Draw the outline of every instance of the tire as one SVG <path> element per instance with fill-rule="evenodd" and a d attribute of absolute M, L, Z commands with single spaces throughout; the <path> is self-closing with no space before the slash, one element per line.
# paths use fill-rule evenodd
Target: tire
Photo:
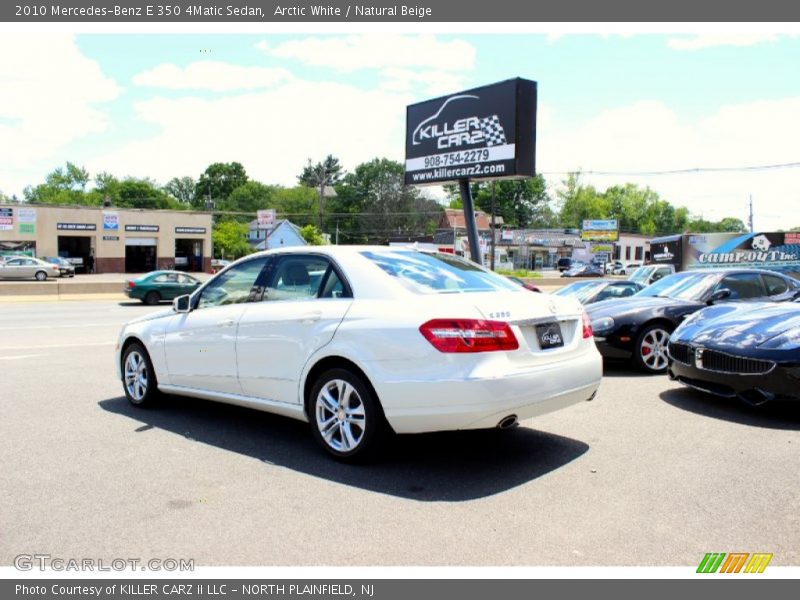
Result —
<path fill-rule="evenodd" d="M 133 343 L 125 349 L 122 359 L 123 387 L 126 397 L 131 404 L 138 407 L 146 407 L 151 406 L 155 403 L 159 396 L 156 376 L 151 361 L 147 352 L 140 343 Z"/>
<path fill-rule="evenodd" d="M 158 292 L 154 291 L 150 291 L 143 297 L 143 302 L 148 305 L 157 305 L 161 300 L 161 296 Z"/>
<path fill-rule="evenodd" d="M 47 277 L 47 273 L 43 271 L 37 271 L 34 276 L 37 281 L 46 281 Z"/>
<path fill-rule="evenodd" d="M 389 438 L 390 431 L 377 398 L 362 377 L 345 368 L 335 368 L 322 373 L 315 382 L 307 401 L 307 410 L 313 436 L 323 449 L 338 460 L 349 462 L 363 462 L 376 457 L 382 445 Z"/>
<path fill-rule="evenodd" d="M 649 374 L 661 374 L 666 372 L 668 366 L 667 347 L 672 328 L 666 324 L 656 323 L 645 327 L 637 337 L 633 353 L 634 362 L 639 369 Z"/>

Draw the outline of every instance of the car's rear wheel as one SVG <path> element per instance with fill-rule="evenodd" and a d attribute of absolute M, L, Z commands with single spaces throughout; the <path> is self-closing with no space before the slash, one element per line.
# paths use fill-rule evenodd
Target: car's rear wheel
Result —
<path fill-rule="evenodd" d="M 382 442 L 386 440 L 389 430 L 377 398 L 362 377 L 346 369 L 337 368 L 326 371 L 319 376 L 311 390 L 308 402 L 308 414 L 314 436 L 317 441 L 326 451 L 337 459 L 353 462 L 359 462 L 375 457 Z"/>
<path fill-rule="evenodd" d="M 35 279 L 38 281 L 45 281 L 47 278 L 47 273 L 43 271 L 37 271 L 35 274 Z"/>
<path fill-rule="evenodd" d="M 666 325 L 660 324 L 653 324 L 643 329 L 636 341 L 634 352 L 634 359 L 638 367 L 645 372 L 652 374 L 658 374 L 666 372 L 668 366 L 667 349 L 671 331 Z"/>
<path fill-rule="evenodd" d="M 148 305 L 154 305 L 158 304 L 161 300 L 161 296 L 158 292 L 154 291 L 150 291 L 143 297 L 143 302 Z"/>
<path fill-rule="evenodd" d="M 123 376 L 123 385 L 126 397 L 135 406 L 143 407 L 152 405 L 159 395 L 155 373 L 147 351 L 139 343 L 134 343 L 126 348 L 122 358 Z"/>

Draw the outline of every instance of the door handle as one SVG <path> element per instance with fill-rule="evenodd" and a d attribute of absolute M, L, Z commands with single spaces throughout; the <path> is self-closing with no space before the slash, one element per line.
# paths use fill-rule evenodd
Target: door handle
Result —
<path fill-rule="evenodd" d="M 229 327 L 234 325 L 235 321 L 232 319 L 225 319 L 227 320 L 222 320 L 218 322 L 217 321 L 217 326 L 220 327 Z"/>
<path fill-rule="evenodd" d="M 306 313 L 301 316 L 297 319 L 304 323 L 311 323 L 320 320 L 322 313 L 321 311 L 315 311 Z"/>

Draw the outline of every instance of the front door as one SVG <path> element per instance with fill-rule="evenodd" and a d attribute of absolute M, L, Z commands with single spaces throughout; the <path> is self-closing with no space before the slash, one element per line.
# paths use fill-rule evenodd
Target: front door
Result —
<path fill-rule="evenodd" d="M 240 394 L 241 390 L 237 378 L 236 350 L 235 345 L 238 324 L 246 305 L 258 288 L 259 278 L 267 262 L 267 257 L 261 256 L 239 264 L 211 280 L 193 299 L 194 309 L 190 312 L 173 316 L 166 330 L 166 354 L 170 383 L 174 385 L 214 392 Z"/>

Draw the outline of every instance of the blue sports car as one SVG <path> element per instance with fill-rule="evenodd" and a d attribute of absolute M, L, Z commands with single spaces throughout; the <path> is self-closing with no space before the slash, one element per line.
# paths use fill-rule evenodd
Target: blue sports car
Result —
<path fill-rule="evenodd" d="M 800 400 L 800 299 L 786 303 L 732 303 L 716 305 L 690 315 L 673 333 L 668 345 L 669 363 L 668 372 L 670 377 L 686 385 L 715 395 L 732 398 L 736 397 L 755 405 L 776 399 Z"/>

